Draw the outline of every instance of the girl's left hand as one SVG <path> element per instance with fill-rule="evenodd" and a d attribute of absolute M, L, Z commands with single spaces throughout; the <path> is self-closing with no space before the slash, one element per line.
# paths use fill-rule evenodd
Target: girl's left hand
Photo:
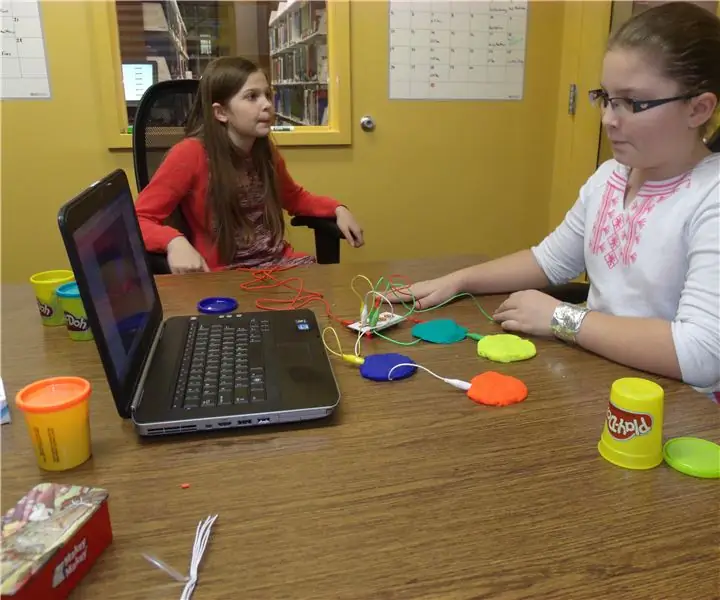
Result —
<path fill-rule="evenodd" d="M 353 247 L 357 248 L 364 245 L 363 230 L 350 211 L 345 206 L 341 206 L 336 209 L 336 222 L 338 227 L 345 237 L 348 243 Z"/>
<path fill-rule="evenodd" d="M 537 290 L 527 290 L 511 294 L 498 308 L 492 317 L 500 323 L 504 330 L 539 336 L 552 336 L 551 323 L 554 310 L 562 302 Z"/>

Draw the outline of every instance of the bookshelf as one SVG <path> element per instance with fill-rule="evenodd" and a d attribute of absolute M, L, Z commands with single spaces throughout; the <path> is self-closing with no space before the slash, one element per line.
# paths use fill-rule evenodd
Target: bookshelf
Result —
<path fill-rule="evenodd" d="M 177 0 L 164 0 L 166 1 L 142 2 L 142 10 L 147 59 L 155 61 L 158 65 L 158 76 L 159 80 L 184 78 L 188 65 L 187 38 L 187 30 Z"/>
<path fill-rule="evenodd" d="M 158 0 L 152 1 L 125 0 L 116 3 L 116 16 L 121 65 L 128 65 L 128 73 L 133 73 L 132 65 L 154 63 L 152 77 L 142 78 L 141 85 L 146 86 L 154 82 L 185 77 L 188 67 L 187 30 L 177 0 Z M 124 95 L 128 126 L 132 125 L 143 88 L 135 87 L 129 95 Z"/>
<path fill-rule="evenodd" d="M 242 55 L 257 61 L 268 74 L 276 94 L 276 106 L 288 113 L 278 119 L 275 140 L 279 146 L 297 147 L 314 146 L 345 146 L 351 143 L 350 2 L 343 1 L 296 0 L 290 4 L 257 0 L 226 2 L 215 0 L 108 0 L 86 3 L 90 26 L 88 34 L 97 65 L 99 108 L 109 149 L 132 149 L 132 138 L 129 127 L 134 119 L 132 103 L 127 101 L 123 80 L 123 64 L 150 62 L 165 63 L 163 76 L 197 77 L 211 57 Z M 313 53 L 297 54 L 297 60 L 284 59 L 282 77 L 273 77 L 272 63 L 302 46 L 315 46 Z M 143 4 L 159 4 L 161 9 L 150 9 L 156 17 L 148 19 L 146 32 Z M 304 16 L 290 17 L 306 5 Z M 247 41 L 256 37 L 257 50 Z M 247 9 L 247 15 L 240 14 L 239 7 Z M 270 52 L 271 31 L 273 35 L 272 57 Z"/>
<path fill-rule="evenodd" d="M 277 10 L 272 12 L 269 19 L 269 35 L 271 66 L 271 81 L 274 92 L 275 111 L 278 124 L 298 126 L 326 126 L 329 121 L 328 90 L 329 70 L 327 34 L 327 6 L 325 0 L 295 0 L 280 3 Z"/>

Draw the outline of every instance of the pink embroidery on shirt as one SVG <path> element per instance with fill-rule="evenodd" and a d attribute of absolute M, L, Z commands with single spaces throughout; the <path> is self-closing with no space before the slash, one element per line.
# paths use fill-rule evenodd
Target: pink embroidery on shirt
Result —
<path fill-rule="evenodd" d="M 612 269 L 619 264 L 629 266 L 636 262 L 638 256 L 636 249 L 641 240 L 640 232 L 646 227 L 648 218 L 658 204 L 670 198 L 682 187 L 690 187 L 690 172 L 661 183 L 648 183 L 642 186 L 636 197 L 627 209 L 616 213 L 616 206 L 620 207 L 628 181 L 617 169 L 608 178 L 600 207 L 596 216 L 589 247 L 592 254 L 597 255 L 602 254 L 608 268 Z"/>
<path fill-rule="evenodd" d="M 592 235 L 590 247 L 593 254 L 597 254 L 603 251 L 601 247 L 603 239 L 610 232 L 610 228 L 605 222 L 615 214 L 615 207 L 618 201 L 618 196 L 625 190 L 626 182 L 620 175 L 613 172 L 607 182 L 603 196 L 601 205 L 592 229 Z"/>
<path fill-rule="evenodd" d="M 606 263 L 610 269 L 615 268 L 613 267 L 617 265 L 618 260 L 617 256 L 615 252 L 611 252 L 605 255 L 605 259 Z"/>
<path fill-rule="evenodd" d="M 621 256 L 622 263 L 627 266 L 636 261 L 631 257 L 636 255 L 633 251 L 634 247 L 640 240 L 638 224 L 640 218 L 649 207 L 651 203 L 657 201 L 656 197 L 645 197 L 641 203 L 633 202 L 631 206 L 631 214 L 628 220 L 627 231 L 627 240 Z"/>

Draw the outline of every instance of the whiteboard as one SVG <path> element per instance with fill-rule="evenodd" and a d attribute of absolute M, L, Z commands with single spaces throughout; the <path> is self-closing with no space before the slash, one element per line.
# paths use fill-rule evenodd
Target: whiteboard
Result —
<path fill-rule="evenodd" d="M 466 0 L 390 0 L 389 5 L 389 99 L 522 100 L 523 94 L 526 49 L 528 0 L 492 0 L 483 2 Z"/>
<path fill-rule="evenodd" d="M 0 56 L 0 99 L 46 99 L 51 97 L 40 11 L 39 0 L 0 0 L 0 41 L 1 45 Z"/>

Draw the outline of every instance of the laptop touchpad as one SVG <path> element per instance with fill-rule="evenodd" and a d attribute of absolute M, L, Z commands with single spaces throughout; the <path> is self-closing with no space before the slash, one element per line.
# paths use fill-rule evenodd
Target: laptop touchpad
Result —
<path fill-rule="evenodd" d="M 302 342 L 296 342 L 292 343 L 281 343 L 276 345 L 276 350 L 278 354 L 279 362 L 282 367 L 294 381 L 301 382 L 307 382 L 317 378 L 317 370 L 313 367 L 311 354 L 309 344 Z"/>

